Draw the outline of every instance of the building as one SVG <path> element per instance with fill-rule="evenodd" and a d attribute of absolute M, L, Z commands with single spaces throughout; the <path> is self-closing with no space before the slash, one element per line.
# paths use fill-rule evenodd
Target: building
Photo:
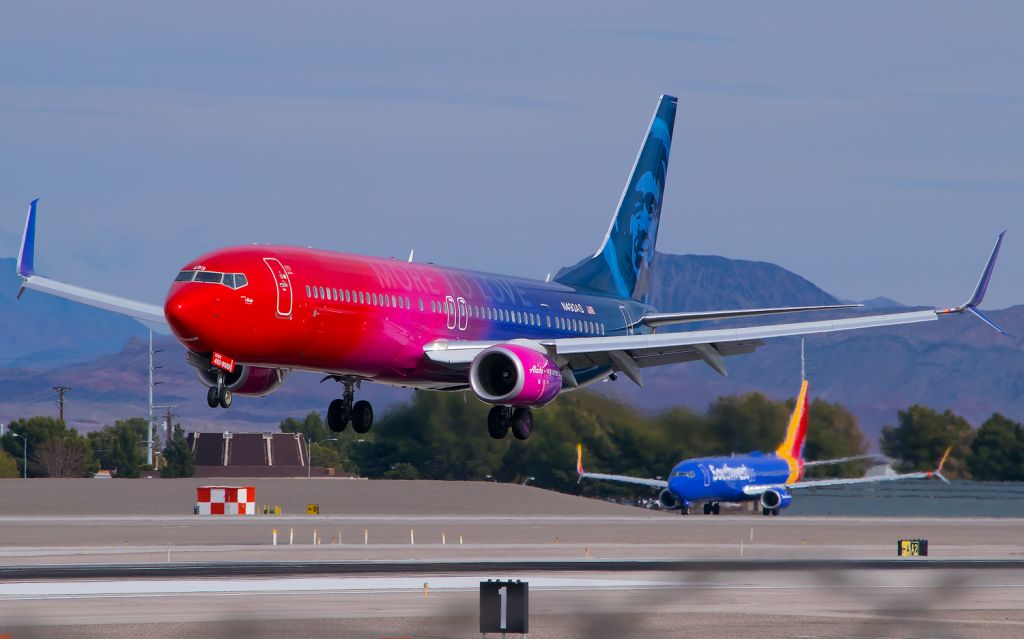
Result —
<path fill-rule="evenodd" d="M 308 467 L 308 447 L 303 434 L 285 433 L 203 433 L 196 432 L 188 434 L 188 441 L 195 458 L 196 477 L 305 477 L 311 474 L 323 476 L 323 471 L 312 473 Z"/>

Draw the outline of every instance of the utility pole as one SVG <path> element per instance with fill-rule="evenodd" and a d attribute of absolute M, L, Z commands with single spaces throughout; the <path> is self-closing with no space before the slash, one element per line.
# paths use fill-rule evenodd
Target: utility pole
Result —
<path fill-rule="evenodd" d="M 154 386 L 163 382 L 154 382 L 154 371 L 160 367 L 155 367 L 153 361 L 155 353 L 162 352 L 163 349 L 158 350 L 154 350 L 153 345 L 153 332 L 150 328 L 148 334 L 149 339 L 148 356 L 148 417 L 147 440 L 147 464 L 151 466 L 154 462 L 154 424 L 155 420 L 153 399 L 154 393 Z"/>
<path fill-rule="evenodd" d="M 59 417 L 60 421 L 64 422 L 64 410 L 65 402 L 64 397 L 65 393 L 71 390 L 71 388 L 63 386 L 55 386 L 51 388 L 56 391 L 58 395 L 58 399 Z"/>
<path fill-rule="evenodd" d="M 153 333 L 151 328 L 148 332 L 148 408 L 147 451 L 147 465 L 153 465 L 153 428 L 154 424 L 153 389 L 154 384 L 153 375 L 154 371 L 153 364 Z"/>

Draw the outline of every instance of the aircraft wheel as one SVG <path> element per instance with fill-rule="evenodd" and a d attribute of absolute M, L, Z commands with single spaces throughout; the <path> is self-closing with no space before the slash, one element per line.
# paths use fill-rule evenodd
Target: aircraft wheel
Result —
<path fill-rule="evenodd" d="M 710 502 L 705 502 L 703 505 L 703 510 L 705 515 L 710 515 L 712 511 L 712 507 Z"/>
<path fill-rule="evenodd" d="M 345 410 L 346 405 L 343 399 L 336 399 L 330 402 L 327 413 L 327 422 L 329 427 L 332 432 L 340 432 L 344 431 L 348 424 L 350 417 Z"/>
<path fill-rule="evenodd" d="M 505 417 L 505 408 L 501 406 L 493 406 L 488 413 L 487 425 L 489 435 L 494 439 L 502 439 L 507 435 L 509 428 L 509 424 Z"/>
<path fill-rule="evenodd" d="M 690 514 L 690 509 L 688 505 L 682 505 L 680 509 L 680 514 L 685 516 Z"/>
<path fill-rule="evenodd" d="M 719 515 L 720 513 L 720 505 L 718 502 L 714 502 L 711 507 L 711 511 L 713 515 Z"/>
<path fill-rule="evenodd" d="M 534 425 L 532 411 L 528 408 L 517 408 L 512 415 L 511 428 L 514 437 L 519 440 L 527 440 L 532 434 Z"/>
<path fill-rule="evenodd" d="M 209 387 L 207 395 L 207 403 L 210 408 L 215 408 L 219 406 L 219 395 L 217 387 Z"/>
<path fill-rule="evenodd" d="M 778 516 L 780 512 L 780 510 L 778 509 L 774 509 L 771 511 L 771 515 L 774 516 Z"/>
<path fill-rule="evenodd" d="M 231 391 L 224 389 L 219 394 L 219 404 L 222 408 L 226 409 L 230 407 L 232 403 L 233 397 Z"/>
<path fill-rule="evenodd" d="M 763 516 L 768 516 L 770 515 L 772 511 L 770 509 L 766 508 L 762 508 L 762 512 Z"/>
<path fill-rule="evenodd" d="M 354 404 L 352 411 L 352 421 L 353 429 L 356 433 L 363 434 L 367 433 L 371 429 L 373 422 L 373 412 L 371 404 L 367 401 L 361 400 Z"/>

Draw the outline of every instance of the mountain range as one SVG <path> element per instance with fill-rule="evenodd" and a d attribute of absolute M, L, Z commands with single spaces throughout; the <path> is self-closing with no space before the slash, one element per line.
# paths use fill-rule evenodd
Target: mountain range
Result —
<path fill-rule="evenodd" d="M 917 402 L 955 411 L 977 425 L 996 410 L 1016 419 L 1024 419 L 1024 344 L 1019 337 L 1002 337 L 970 316 L 956 316 L 928 324 L 807 337 L 807 366 L 813 396 L 844 404 L 857 415 L 866 434 L 874 441 L 883 424 L 896 422 L 896 411 Z M 47 390 L 54 385 L 69 386 L 66 411 L 69 422 L 86 431 L 123 418 L 146 414 L 147 357 L 146 330 L 132 320 L 30 291 L 15 302 L 18 285 L 13 260 L 0 260 L 0 346 L 0 423 L 31 414 L 56 414 L 55 396 Z M 650 301 L 661 310 L 696 310 L 838 303 L 837 299 L 804 278 L 774 264 L 712 256 L 659 254 L 655 260 Z M 642 390 L 623 378 L 594 388 L 625 400 L 648 412 L 681 405 L 700 411 L 717 396 L 758 390 L 773 398 L 792 397 L 799 388 L 799 338 L 770 340 L 753 355 L 728 358 L 729 378 L 723 378 L 701 363 L 645 370 Z M 170 336 L 157 336 L 155 404 L 174 404 L 175 419 L 191 430 L 270 430 L 283 418 L 323 409 L 340 393 L 340 387 L 332 382 L 320 383 L 320 376 L 303 373 L 291 374 L 282 388 L 267 398 L 238 398 L 229 411 L 208 409 L 204 392 L 184 358 L 184 349 Z M 379 414 L 411 392 L 365 384 L 359 396 L 373 401 Z M 1013 336 L 1024 335 L 1024 305 L 988 313 Z M 890 299 L 878 298 L 864 302 L 874 312 L 902 308 Z"/>

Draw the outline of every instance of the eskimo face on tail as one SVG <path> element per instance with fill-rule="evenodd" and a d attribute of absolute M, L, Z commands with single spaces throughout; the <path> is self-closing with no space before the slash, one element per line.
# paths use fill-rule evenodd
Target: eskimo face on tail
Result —
<path fill-rule="evenodd" d="M 668 162 L 676 110 L 676 99 L 670 96 L 662 96 L 624 189 L 604 242 L 594 257 L 571 269 L 555 280 L 562 283 L 607 293 L 623 299 L 645 300 L 648 288 L 648 273 L 653 261 L 663 201 Z"/>

